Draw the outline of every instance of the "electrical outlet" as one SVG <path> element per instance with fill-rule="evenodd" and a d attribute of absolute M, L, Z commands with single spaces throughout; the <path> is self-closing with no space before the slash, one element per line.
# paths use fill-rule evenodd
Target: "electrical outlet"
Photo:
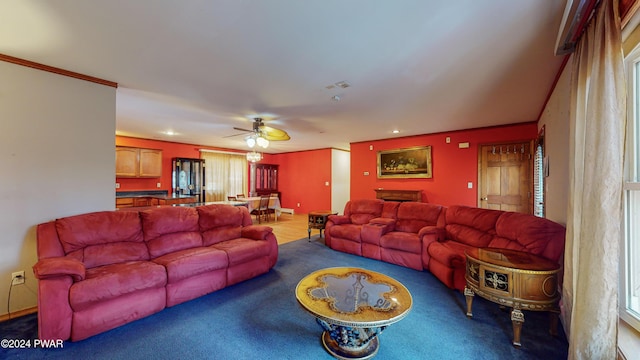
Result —
<path fill-rule="evenodd" d="M 12 280 L 12 286 L 15 285 L 24 284 L 25 280 L 25 272 L 23 271 L 19 271 L 11 274 Z"/>

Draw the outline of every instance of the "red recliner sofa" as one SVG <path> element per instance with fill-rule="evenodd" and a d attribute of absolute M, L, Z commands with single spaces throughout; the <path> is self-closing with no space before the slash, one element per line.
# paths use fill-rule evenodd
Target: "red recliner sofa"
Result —
<path fill-rule="evenodd" d="M 453 289 L 463 291 L 466 284 L 465 275 L 466 258 L 465 253 L 466 249 L 487 247 L 511 249 L 526 252 L 543 257 L 561 265 L 563 260 L 565 240 L 565 227 L 547 219 L 528 214 L 461 206 L 451 206 L 446 209 L 445 216 L 445 225 L 443 229 L 425 235 L 424 239 L 430 258 L 428 270 L 447 286 Z"/>
<path fill-rule="evenodd" d="M 38 262 L 33 267 L 35 276 L 39 279 L 38 304 L 38 326 L 40 339 L 81 340 L 155 313 L 172 306 L 268 272 L 276 263 L 278 254 L 277 241 L 270 227 L 254 225 L 246 208 L 223 205 L 210 205 L 197 207 L 161 207 L 140 211 L 104 211 L 68 217 L 37 225 Z"/>
<path fill-rule="evenodd" d="M 414 202 L 401 202 L 363 199 L 350 201 L 345 205 L 344 215 L 329 215 L 325 230 L 325 244 L 333 249 L 383 261 L 411 268 L 422 271 L 427 268 L 429 261 L 429 255 L 423 245 L 422 237 L 427 233 L 434 232 L 438 226 L 444 226 L 443 207 L 435 204 Z"/>
<path fill-rule="evenodd" d="M 462 206 L 451 206 L 447 208 L 436 204 L 411 202 L 402 203 L 369 199 L 348 201 L 343 215 L 329 215 L 325 230 L 325 244 L 333 249 L 383 261 L 419 270 L 428 270 L 449 288 L 463 291 L 466 284 L 465 277 L 466 256 L 465 251 L 471 248 L 491 247 L 518 250 L 540 256 L 562 265 L 565 240 L 565 227 L 547 219 L 527 214 Z"/>

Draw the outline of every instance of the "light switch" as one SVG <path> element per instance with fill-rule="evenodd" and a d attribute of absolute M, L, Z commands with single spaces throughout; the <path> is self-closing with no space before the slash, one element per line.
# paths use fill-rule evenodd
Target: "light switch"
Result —
<path fill-rule="evenodd" d="M 445 141 L 447 144 L 451 142 L 451 138 L 447 136 L 445 140 Z"/>
<path fill-rule="evenodd" d="M 118 189 L 120 188 L 120 183 L 115 183 L 115 188 Z"/>
<path fill-rule="evenodd" d="M 157 184 L 157 188 L 160 188 L 161 187 L 161 183 L 159 181 Z"/>
<path fill-rule="evenodd" d="M 329 181 L 325 181 L 325 186 L 329 186 Z"/>
<path fill-rule="evenodd" d="M 473 187 L 473 183 L 472 182 L 468 182 L 468 189 L 472 189 Z"/>
<path fill-rule="evenodd" d="M 368 171 L 364 171 L 363 174 L 365 176 L 369 176 L 369 172 Z"/>

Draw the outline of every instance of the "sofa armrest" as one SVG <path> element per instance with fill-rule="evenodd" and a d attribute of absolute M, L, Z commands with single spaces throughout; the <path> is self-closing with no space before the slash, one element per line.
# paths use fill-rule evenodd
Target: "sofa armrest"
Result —
<path fill-rule="evenodd" d="M 71 276 L 74 282 L 80 281 L 85 279 L 86 270 L 83 263 L 75 259 L 59 257 L 52 258 L 40 259 L 33 267 L 33 271 L 36 278 L 40 280 L 54 278 L 64 276 Z"/>
<path fill-rule="evenodd" d="M 444 241 L 445 239 L 445 230 L 443 227 L 431 226 L 426 226 L 422 228 L 421 228 L 418 233 L 419 238 L 425 239 L 425 236 L 429 238 L 431 240 L 428 242 L 435 241 Z"/>
<path fill-rule="evenodd" d="M 257 240 L 266 240 L 268 235 L 272 234 L 273 230 L 271 227 L 263 225 L 250 225 L 242 228 L 241 233 L 241 237 Z"/>
<path fill-rule="evenodd" d="M 350 218 L 344 215 L 329 215 L 328 217 L 328 221 L 330 221 L 335 225 L 337 225 L 351 223 Z"/>
<path fill-rule="evenodd" d="M 396 220 L 394 219 L 389 218 L 385 218 L 379 217 L 381 218 L 375 218 L 370 220 L 368 224 L 374 225 L 381 228 L 381 234 L 379 235 L 383 235 L 395 229 Z"/>

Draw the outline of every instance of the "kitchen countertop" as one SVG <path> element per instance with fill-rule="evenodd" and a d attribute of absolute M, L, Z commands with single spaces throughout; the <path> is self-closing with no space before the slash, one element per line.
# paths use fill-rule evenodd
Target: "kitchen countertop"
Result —
<path fill-rule="evenodd" d="M 235 206 L 247 206 L 249 202 L 243 201 L 219 201 L 217 202 L 207 202 L 187 203 L 183 204 L 163 205 L 148 206 L 136 207 L 131 207 L 119 208 L 116 210 L 124 211 L 131 210 L 135 211 L 139 211 L 154 208 L 164 207 L 169 206 L 192 207 L 202 206 L 216 204 L 223 204 Z"/>
<path fill-rule="evenodd" d="M 144 197 L 160 199 L 173 199 L 190 198 L 198 196 L 196 195 L 184 195 L 168 194 L 168 191 L 164 190 L 165 191 L 128 191 L 116 192 L 116 198 L 139 198 Z"/>

